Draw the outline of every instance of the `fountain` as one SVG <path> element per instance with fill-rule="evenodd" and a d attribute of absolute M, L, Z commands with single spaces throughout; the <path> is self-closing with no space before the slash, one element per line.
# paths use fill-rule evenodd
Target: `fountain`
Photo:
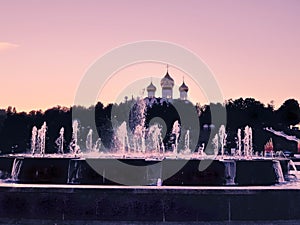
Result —
<path fill-rule="evenodd" d="M 175 143 L 173 145 L 173 153 L 175 157 L 177 157 L 178 151 L 178 141 L 180 133 L 180 125 L 178 121 L 178 120 L 174 122 L 172 130 L 172 135 L 174 135 Z"/>
<path fill-rule="evenodd" d="M 47 129 L 46 122 L 44 122 L 41 128 L 37 131 L 38 135 L 38 148 L 39 150 L 41 155 L 44 156 L 45 154 L 45 147 L 46 137 L 46 133 Z"/>
<path fill-rule="evenodd" d="M 139 152 L 145 153 L 146 149 L 145 142 L 145 128 L 143 126 L 137 125 L 139 126 L 136 126 L 134 131 L 133 138 L 133 144 L 134 152 L 137 153 L 141 153 Z"/>
<path fill-rule="evenodd" d="M 31 152 L 33 156 L 36 152 L 37 142 L 36 137 L 37 139 L 37 128 L 35 125 L 32 129 L 31 145 Z"/>
<path fill-rule="evenodd" d="M 204 157 L 206 157 L 206 153 L 204 152 L 205 146 L 204 142 L 203 144 L 202 142 L 201 146 L 198 147 L 198 155 L 203 158 Z"/>
<path fill-rule="evenodd" d="M 250 157 L 251 159 L 253 154 L 252 139 L 252 128 L 248 126 L 246 126 L 244 130 L 244 140 L 243 138 L 244 146 L 244 155 L 249 158 Z"/>
<path fill-rule="evenodd" d="M 149 127 L 148 136 L 149 136 L 149 140 L 148 145 L 151 150 L 152 148 L 152 153 L 159 155 L 161 152 L 161 147 L 163 144 L 161 133 L 161 129 L 158 124 L 154 124 Z"/>
<path fill-rule="evenodd" d="M 225 128 L 224 124 L 223 126 L 222 124 L 219 130 L 219 138 L 221 146 L 221 157 L 224 157 L 224 147 L 226 144 L 226 140 L 227 136 Z"/>
<path fill-rule="evenodd" d="M 72 126 L 72 139 L 69 145 L 69 149 L 72 154 L 76 156 L 76 155 L 80 153 L 80 146 L 78 144 L 78 136 L 79 128 L 79 124 L 77 120 L 74 120 Z"/>
<path fill-rule="evenodd" d="M 237 151 L 237 155 L 240 157 L 242 154 L 242 149 L 241 151 L 242 147 L 242 143 L 241 134 L 241 129 L 238 129 L 237 134 L 237 146 L 238 150 Z"/>
<path fill-rule="evenodd" d="M 190 132 L 191 131 L 187 130 L 185 135 L 184 144 L 184 153 L 186 154 L 190 154 L 191 152 L 190 145 L 189 147 L 190 143 Z"/>
<path fill-rule="evenodd" d="M 212 142 L 213 145 L 214 155 L 217 156 L 219 151 L 219 141 L 218 134 L 216 134 L 213 139 L 212 141 L 213 143 Z"/>
<path fill-rule="evenodd" d="M 88 152 L 92 152 L 93 150 L 93 130 L 91 129 L 90 128 L 86 138 L 86 151 Z"/>
<path fill-rule="evenodd" d="M 32 129 L 31 144 L 31 154 L 34 155 L 38 153 L 39 152 L 43 157 L 45 154 L 45 148 L 46 136 L 47 126 L 45 121 L 39 130 L 35 125 Z"/>
<path fill-rule="evenodd" d="M 248 130 L 249 140 L 249 151 L 250 157 L 252 157 L 254 152 L 253 151 L 253 142 L 252 129 L 250 126 Z"/>
<path fill-rule="evenodd" d="M 56 146 L 57 144 L 58 149 L 57 153 L 60 154 L 64 154 L 64 141 L 65 143 L 64 136 L 64 129 L 63 127 L 60 129 L 59 136 L 55 142 Z"/>
<path fill-rule="evenodd" d="M 146 129 L 144 125 L 145 125 L 146 116 L 145 114 L 147 107 L 146 103 L 143 98 L 138 98 L 137 101 L 136 108 L 133 114 L 133 116 L 135 120 L 135 125 L 136 125 L 134 129 L 134 148 L 135 152 L 139 152 L 146 153 L 145 138 Z"/>
<path fill-rule="evenodd" d="M 99 137 L 94 144 L 93 142 L 93 130 L 91 129 L 89 129 L 86 139 L 85 145 L 86 144 L 84 153 L 88 156 L 93 155 L 93 156 L 97 156 L 97 153 L 100 153 L 101 144 L 101 140 Z"/>
<path fill-rule="evenodd" d="M 18 160 L 18 158 L 15 158 L 13 164 L 11 174 L 11 179 L 16 182 L 17 180 L 18 182 L 18 179 L 21 169 L 23 162 L 22 160 Z"/>
<path fill-rule="evenodd" d="M 280 162 L 281 161 L 275 160 L 273 162 L 273 168 L 275 172 L 277 181 L 279 182 L 277 183 L 284 183 L 285 181 L 284 175 L 282 169 Z"/>
<path fill-rule="evenodd" d="M 300 163 L 299 162 L 295 162 L 291 160 L 289 160 L 288 165 L 288 172 L 289 178 L 293 179 L 291 180 L 295 179 L 298 180 L 296 179 L 300 179 L 300 174 L 298 168 L 297 170 L 297 165 L 299 168 Z"/>
<path fill-rule="evenodd" d="M 205 151 L 204 144 L 195 150 L 190 149 L 190 131 L 187 130 L 183 139 L 183 149 L 179 149 L 179 138 L 182 131 L 178 120 L 175 121 L 172 128 L 173 148 L 166 151 L 163 141 L 161 125 L 154 123 L 147 128 L 141 124 L 145 121 L 143 115 L 143 102 L 136 112 L 140 119 L 132 133 L 129 132 L 126 122 L 121 123 L 115 130 L 115 135 L 114 148 L 110 151 L 100 152 L 101 140 L 99 137 L 94 144 L 93 139 L 93 130 L 89 129 L 86 137 L 85 148 L 81 148 L 78 143 L 79 125 L 78 121 L 74 120 L 72 124 L 72 138 L 69 145 L 70 149 L 70 153 L 66 154 L 64 151 L 64 128 L 62 127 L 59 132 L 59 136 L 55 142 L 58 148 L 58 155 L 45 154 L 45 144 L 47 127 L 45 122 L 40 129 L 33 127 L 32 130 L 31 145 L 32 159 L 25 155 L 19 158 L 14 159 L 11 172 L 11 178 L 17 182 L 55 182 L 85 184 L 114 184 L 105 177 L 112 173 L 124 174 L 111 166 L 110 160 L 115 159 L 123 160 L 122 162 L 137 166 L 145 166 L 145 170 L 141 168 L 137 174 L 140 184 L 153 185 L 251 185 L 257 184 L 266 185 L 284 182 L 284 178 L 288 172 L 286 169 L 282 159 L 273 159 L 253 158 L 252 129 L 247 125 L 244 130 L 244 137 L 242 140 L 241 129 L 238 129 L 237 136 L 237 147 L 238 149 L 235 155 L 225 154 L 225 148 L 227 135 L 226 130 L 224 125 L 220 126 L 219 132 L 213 137 L 212 144 L 214 155 L 206 155 Z M 101 165 L 102 174 L 97 174 L 89 165 L 85 160 L 91 157 Z M 197 166 L 201 160 L 209 160 L 213 159 L 212 163 L 205 172 L 198 171 Z M 181 168 L 178 172 L 170 177 L 166 178 L 166 171 L 173 167 L 177 167 L 177 163 Z M 50 178 L 60 170 L 66 170 L 63 177 L 56 175 L 57 179 Z M 203 177 L 209 170 L 214 176 L 209 179 Z M 262 171 L 265 171 L 264 177 L 268 173 L 269 179 L 263 178 L 259 176 Z M 153 162 L 162 162 L 154 166 Z M 244 145 L 242 154 L 242 141 Z M 187 180 L 182 174 L 189 178 Z M 128 176 L 125 172 L 124 177 Z M 130 173 L 134 174 L 134 170 Z M 44 163 L 49 161 L 49 164 Z"/>
<path fill-rule="evenodd" d="M 59 136 L 55 142 L 58 149 L 57 154 L 45 154 L 45 149 L 47 130 L 46 121 L 39 130 L 35 125 L 32 129 L 31 146 L 31 155 L 11 156 L 15 158 L 12 166 L 11 177 L 18 182 L 47 182 L 77 184 L 121 184 L 131 177 L 133 185 L 156 185 L 160 186 L 175 185 L 252 185 L 258 184 L 263 185 L 282 183 L 287 172 L 285 168 L 285 159 L 278 159 L 258 157 L 253 157 L 253 140 L 252 128 L 247 125 L 244 129 L 244 134 L 242 139 L 242 129 L 238 129 L 236 140 L 237 148 L 234 154 L 225 151 L 227 143 L 226 125 L 221 125 L 218 131 L 213 138 L 211 144 L 207 144 L 206 149 L 212 146 L 213 154 L 207 154 L 211 151 L 205 151 L 205 142 L 193 150 L 190 145 L 191 131 L 182 126 L 177 118 L 169 129 L 169 136 L 162 137 L 162 126 L 155 122 L 147 127 L 146 121 L 147 105 L 144 99 L 139 98 L 130 113 L 131 118 L 128 124 L 124 121 L 114 125 L 114 139 L 112 148 L 101 151 L 102 146 L 100 138 L 93 142 L 93 130 L 89 128 L 85 142 L 85 146 L 80 146 L 79 137 L 80 129 L 78 120 L 74 120 L 72 124 L 72 136 L 69 145 L 69 153 L 65 151 L 64 126 L 60 129 Z M 114 160 L 133 166 L 127 172 L 119 167 L 112 166 Z M 199 171 L 199 164 L 202 160 L 211 163 L 205 171 Z M 87 160 L 91 159 L 97 164 L 100 172 L 95 172 Z M 124 180 L 117 181 L 109 180 L 109 176 L 115 176 L 115 173 Z M 269 179 L 259 177 L 263 170 L 268 175 Z M 173 167 L 178 169 L 173 173 L 169 174 Z M 53 173 L 59 179 L 52 179 Z M 65 177 L 60 176 L 63 169 Z M 167 144 L 172 143 L 172 148 Z"/>
<path fill-rule="evenodd" d="M 115 148 L 122 152 L 123 156 L 124 155 L 130 150 L 129 139 L 128 141 L 127 126 L 125 121 L 117 128 L 116 133 L 116 139 Z"/>
<path fill-rule="evenodd" d="M 33 127 L 31 141 L 31 154 L 19 156 L 2 157 L 0 160 L 13 159 L 9 182 L 24 184 L 58 184 L 63 186 L 62 190 L 53 188 L 49 185 L 39 193 L 39 189 L 33 188 L 23 193 L 18 193 L 18 197 L 27 199 L 29 191 L 35 197 L 39 198 L 38 203 L 42 202 L 47 192 L 51 196 L 55 195 L 54 205 L 63 198 L 61 205 L 67 204 L 63 211 L 69 213 L 69 204 L 80 201 L 85 207 L 79 204 L 79 214 L 84 207 L 94 212 L 94 206 L 103 210 L 97 211 L 97 218 L 110 213 L 111 208 L 121 204 L 123 210 L 132 205 L 149 204 L 149 211 L 161 203 L 164 210 L 170 215 L 173 211 L 172 205 L 176 200 L 176 207 L 180 205 L 182 212 L 188 208 L 193 216 L 198 215 L 198 209 L 194 212 L 195 208 L 186 203 L 186 199 L 201 206 L 199 199 L 212 201 L 211 205 L 203 207 L 201 211 L 215 212 L 215 206 L 220 205 L 220 212 L 228 206 L 230 215 L 232 207 L 240 213 L 237 199 L 242 201 L 243 197 L 248 199 L 257 193 L 256 187 L 252 190 L 250 186 L 267 185 L 273 188 L 275 184 L 285 185 L 288 171 L 285 167 L 285 163 L 289 159 L 275 158 L 253 157 L 252 128 L 245 126 L 243 140 L 241 128 L 237 132 L 237 150 L 235 155 L 225 154 L 227 133 L 224 125 L 222 125 L 212 141 L 214 156 L 206 155 L 204 142 L 197 150 L 190 148 L 190 130 L 185 131 L 183 149 L 180 149 L 180 132 L 183 133 L 178 120 L 174 122 L 172 132 L 173 149 L 164 149 L 161 125 L 155 123 L 147 127 L 141 125 L 144 120 L 140 115 L 141 120 L 131 132 L 125 121 L 114 129 L 115 133 L 115 145 L 110 151 L 100 152 L 101 142 L 100 137 L 93 143 L 93 130 L 89 129 L 86 138 L 85 147 L 80 147 L 78 142 L 79 134 L 79 122 L 75 120 L 72 125 L 72 138 L 69 145 L 70 153 L 64 153 L 64 127 L 60 129 L 59 136 L 55 142 L 58 148 L 58 154 L 45 154 L 45 143 L 47 132 L 46 122 L 40 129 Z M 211 164 L 203 171 L 198 170 L 200 161 L 207 161 Z M 132 166 L 125 171 L 121 166 L 116 165 L 115 161 Z M 244 193 L 241 188 L 236 192 L 235 186 L 244 186 L 252 191 Z M 250 205 L 256 208 L 268 201 L 261 201 L 257 204 L 251 200 Z M 134 187 L 124 187 L 125 181 L 132 179 Z M 87 161 L 93 160 L 98 166 L 96 172 Z M 122 181 L 118 182 L 109 178 L 118 175 Z M 81 196 L 83 192 L 89 192 L 87 200 Z M 169 171 L 173 168 L 178 168 L 171 176 Z M 266 192 L 259 192 L 259 196 L 264 196 Z M 290 161 L 291 166 L 295 171 L 295 165 Z M 142 194 L 136 189 L 143 188 Z M 90 188 L 82 185 L 95 185 Z M 127 214 L 125 214 L 120 219 L 127 218 Z M 143 185 L 152 186 L 144 189 Z M 131 208 L 127 213 L 133 213 Z M 165 204 L 170 210 L 164 208 Z M 214 186 L 211 190 L 208 186 Z M 165 191 L 160 193 L 161 188 Z"/>
<path fill-rule="evenodd" d="M 93 146 L 93 152 L 100 152 L 101 146 L 101 138 L 98 138 Z"/>

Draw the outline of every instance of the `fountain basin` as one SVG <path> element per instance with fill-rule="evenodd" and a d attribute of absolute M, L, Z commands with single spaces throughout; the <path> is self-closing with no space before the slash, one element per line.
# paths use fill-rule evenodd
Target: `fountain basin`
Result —
<path fill-rule="evenodd" d="M 184 186 L 188 186 L 209 185 L 213 186 L 224 185 L 230 185 L 234 184 L 235 172 L 235 162 L 232 160 L 202 160 L 202 164 L 211 163 L 205 170 L 201 171 L 199 169 L 200 160 L 164 160 L 163 165 L 163 174 L 168 171 L 172 171 L 172 168 L 181 168 L 173 175 L 169 177 L 167 173 L 164 177 L 168 177 L 163 183 L 164 185 L 175 186 L 173 185 Z"/>
<path fill-rule="evenodd" d="M 81 158 L 41 157 L 0 157 L 1 167 L 0 171 L 8 177 L 10 169 L 11 181 L 18 183 L 37 183 L 60 184 L 80 184 L 113 185 L 121 184 L 130 185 L 159 185 L 161 179 L 164 186 L 216 186 L 237 185 L 241 186 L 250 185 L 271 185 L 282 182 L 282 180 L 288 173 L 287 166 L 289 159 L 261 159 L 245 160 L 225 159 L 205 160 L 195 159 L 191 160 L 181 159 L 165 159 L 161 161 L 138 159 L 120 159 L 98 158 L 89 159 Z M 210 161 L 210 165 L 203 171 L 199 170 L 200 163 L 204 164 Z M 125 169 L 123 165 L 127 165 Z"/>
<path fill-rule="evenodd" d="M 9 179 L 11 176 L 12 168 L 14 160 L 14 158 L 12 157 L 0 157 L 0 179 L 5 180 L 5 179 Z"/>
<path fill-rule="evenodd" d="M 13 168 L 11 174 L 13 182 L 22 183 L 41 183 L 62 184 L 66 184 L 68 175 L 68 167 L 70 159 L 68 158 L 47 158 L 41 157 L 37 158 L 29 157 L 16 157 L 13 162 L 17 167 L 15 165 L 15 170 L 19 170 L 15 172 Z M 14 168 L 14 166 L 11 167 Z"/>
<path fill-rule="evenodd" d="M 150 176 L 151 176 L 149 169 L 150 166 L 157 163 L 157 161 L 147 161 L 143 159 L 92 159 L 71 159 L 69 163 L 68 184 L 87 184 L 110 185 L 115 184 L 138 185 L 151 185 L 153 181 Z M 155 185 L 158 178 L 158 176 L 155 181 Z"/>
<path fill-rule="evenodd" d="M 287 167 L 289 159 L 272 160 L 274 159 L 254 159 L 252 160 L 236 160 L 236 178 L 235 180 L 237 185 L 243 186 L 256 185 L 273 185 L 279 182 L 281 178 L 276 170 L 277 162 L 280 161 L 280 166 L 282 170 L 282 175 L 283 177 L 287 176 L 288 172 Z"/>

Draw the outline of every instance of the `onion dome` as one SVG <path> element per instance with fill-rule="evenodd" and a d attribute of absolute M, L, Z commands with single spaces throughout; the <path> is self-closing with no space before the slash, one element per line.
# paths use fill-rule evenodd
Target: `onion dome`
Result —
<path fill-rule="evenodd" d="M 154 92 L 156 91 L 156 87 L 154 86 L 152 82 L 151 82 L 149 86 L 147 87 L 147 91 L 149 92 L 153 91 L 151 92 Z"/>
<path fill-rule="evenodd" d="M 174 84 L 174 82 L 173 78 L 169 75 L 168 70 L 166 74 L 161 80 L 161 87 L 164 88 L 173 88 Z"/>
<path fill-rule="evenodd" d="M 182 84 L 179 88 L 179 91 L 182 92 L 182 91 L 187 92 L 188 92 L 189 88 L 188 87 L 185 83 L 184 80 Z"/>

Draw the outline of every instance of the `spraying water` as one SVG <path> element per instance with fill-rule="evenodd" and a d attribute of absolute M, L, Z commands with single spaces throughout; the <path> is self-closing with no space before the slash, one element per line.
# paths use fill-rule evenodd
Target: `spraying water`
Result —
<path fill-rule="evenodd" d="M 225 126 L 223 125 L 222 124 L 219 130 L 219 135 L 221 147 L 221 155 L 223 158 L 224 154 L 224 146 L 226 145 L 226 141 L 227 135 L 225 130 Z"/>
<path fill-rule="evenodd" d="M 241 133 L 241 129 L 238 129 L 237 134 L 237 139 L 238 137 L 237 142 L 237 149 L 238 147 L 237 155 L 240 156 L 242 155 L 242 142 Z"/>
<path fill-rule="evenodd" d="M 184 150 L 185 152 L 189 152 L 189 154 L 191 150 L 190 149 L 190 134 L 189 136 L 190 131 L 188 130 L 187 130 L 185 135 L 185 139 Z"/>
<path fill-rule="evenodd" d="M 58 149 L 58 153 L 60 154 L 64 154 L 64 141 L 65 143 L 64 138 L 64 128 L 63 126 L 60 130 L 59 134 L 60 134 L 56 141 L 55 142 L 56 146 L 57 144 Z"/>
<path fill-rule="evenodd" d="M 93 135 L 93 131 L 94 130 L 90 129 L 87 135 L 86 140 L 86 148 L 88 152 L 91 152 L 93 149 L 93 141 L 92 137 Z"/>
<path fill-rule="evenodd" d="M 80 146 L 78 144 L 78 138 L 79 128 L 79 124 L 77 120 L 74 120 L 72 126 L 72 139 L 69 146 L 70 152 L 75 155 L 79 153 L 80 153 Z"/>
<path fill-rule="evenodd" d="M 213 148 L 214 152 L 214 155 L 217 156 L 218 155 L 219 147 L 219 141 L 218 134 L 216 134 L 213 139 L 212 142 L 213 146 L 214 150 Z"/>
<path fill-rule="evenodd" d="M 253 140 L 252 129 L 250 126 L 248 132 L 249 132 L 248 136 L 249 134 L 249 154 L 251 158 L 253 155 Z"/>
<path fill-rule="evenodd" d="M 139 98 L 137 99 L 136 108 L 134 112 L 134 116 L 136 124 L 133 135 L 134 145 L 134 151 L 137 152 L 142 151 L 144 154 L 146 151 L 145 140 L 145 136 L 146 130 L 144 124 L 145 126 L 146 114 L 145 116 L 147 107 L 146 102 L 141 98 Z"/>
<path fill-rule="evenodd" d="M 273 162 L 273 168 L 275 172 L 277 179 L 278 183 L 281 183 L 285 182 L 285 181 L 282 169 L 280 162 L 281 161 L 275 160 Z"/>
<path fill-rule="evenodd" d="M 35 125 L 32 129 L 31 145 L 31 152 L 33 156 L 36 152 L 37 142 L 37 128 Z"/>
<path fill-rule="evenodd" d="M 180 133 L 180 125 L 178 121 L 178 120 L 174 122 L 172 130 L 172 133 L 175 137 L 175 143 L 173 147 L 173 151 L 174 155 L 177 155 L 178 151 L 178 141 Z"/>
<path fill-rule="evenodd" d="M 140 152 L 145 152 L 145 146 L 144 135 L 145 137 L 144 133 L 145 131 L 143 127 L 139 125 L 138 124 L 135 128 L 133 135 L 133 143 L 134 151 L 135 153 Z"/>
<path fill-rule="evenodd" d="M 159 154 L 161 149 L 162 139 L 161 133 L 161 129 L 158 124 L 154 124 L 149 127 L 148 133 L 150 141 L 149 142 L 150 150 L 151 148 L 154 152 Z"/>
<path fill-rule="evenodd" d="M 101 140 L 102 139 L 98 138 L 95 143 L 93 147 L 93 152 L 99 152 L 101 147 Z"/>
<path fill-rule="evenodd" d="M 252 157 L 252 128 L 248 126 L 246 126 L 244 130 L 244 140 L 243 138 L 244 146 L 244 155 L 247 157 Z"/>
<path fill-rule="evenodd" d="M 205 147 L 205 145 L 203 142 L 200 147 L 199 145 L 198 152 L 198 153 L 201 157 L 202 156 L 206 155 L 204 151 Z"/>
<path fill-rule="evenodd" d="M 44 122 L 42 126 L 38 131 L 38 147 L 41 155 L 45 155 L 45 147 L 46 137 L 46 133 L 47 129 L 46 122 Z"/>
<path fill-rule="evenodd" d="M 17 158 L 15 158 L 13 164 L 12 168 L 11 175 L 12 180 L 17 181 L 21 170 L 22 164 L 23 166 L 23 161 Z"/>
<path fill-rule="evenodd" d="M 119 149 L 117 150 L 121 150 L 124 155 L 126 151 L 126 150 L 130 149 L 128 137 L 127 130 L 127 126 L 125 121 L 117 128 L 116 133 L 117 146 L 115 146 Z"/>

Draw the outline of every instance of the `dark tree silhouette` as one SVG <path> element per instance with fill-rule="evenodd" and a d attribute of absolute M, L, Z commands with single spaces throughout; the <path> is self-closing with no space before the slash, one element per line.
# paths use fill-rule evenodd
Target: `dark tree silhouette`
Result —
<path fill-rule="evenodd" d="M 203 143 L 209 145 L 208 141 L 210 136 L 214 136 L 218 131 L 221 124 L 212 124 L 212 119 L 211 112 L 223 110 L 226 106 L 227 116 L 226 130 L 228 135 L 226 148 L 228 149 L 236 147 L 236 138 L 238 129 L 243 129 L 247 125 L 251 126 L 253 130 L 254 149 L 259 151 L 263 150 L 264 144 L 272 137 L 274 141 L 275 148 L 279 150 L 289 149 L 296 152 L 296 144 L 279 137 L 277 137 L 264 130 L 265 127 L 272 127 L 275 129 L 283 131 L 290 135 L 294 135 L 300 138 L 300 131 L 289 129 L 291 125 L 297 125 L 300 121 L 300 112 L 298 100 L 292 99 L 288 99 L 275 111 L 273 104 L 265 105 L 258 101 L 252 98 L 240 98 L 235 100 L 229 99 L 224 106 L 220 104 L 212 104 L 201 106 L 197 103 L 196 107 L 189 102 L 174 99 L 171 103 L 159 103 L 161 99 L 157 98 L 157 103 L 147 107 L 145 127 L 147 127 L 155 122 L 161 123 L 163 127 L 163 133 L 166 133 L 165 141 L 166 146 L 170 148 L 171 143 L 167 141 L 172 139 L 171 131 L 174 123 L 177 119 L 182 126 L 181 136 L 189 129 L 193 135 L 199 128 L 201 133 L 191 138 L 196 142 L 195 146 L 199 146 Z M 88 108 L 79 106 L 74 106 L 70 108 L 58 106 L 49 109 L 44 112 L 40 110 L 27 113 L 23 112 L 18 112 L 13 106 L 0 110 L 0 148 L 1 154 L 28 152 L 31 146 L 30 144 L 31 132 L 33 126 L 40 128 L 45 120 L 48 126 L 46 143 L 47 153 L 52 153 L 57 151 L 57 147 L 54 141 L 58 138 L 60 128 L 64 126 L 65 132 L 65 144 L 64 149 L 68 152 L 68 145 L 71 139 L 72 133 L 72 118 L 72 113 L 77 116 L 80 123 L 80 144 L 84 146 L 86 136 L 90 128 L 96 130 L 105 148 L 110 149 L 112 146 L 112 142 L 114 134 L 114 126 L 118 126 L 124 121 L 129 121 L 129 126 L 134 129 L 133 123 L 134 117 L 130 117 L 130 112 L 134 107 L 135 101 L 134 99 L 118 104 L 111 104 L 104 106 L 100 101 L 94 106 Z M 195 121 L 188 119 L 194 115 L 198 117 Z M 92 138 L 96 141 L 97 135 Z"/>
<path fill-rule="evenodd" d="M 300 121 L 300 115 L 299 104 L 297 100 L 293 99 L 287 99 L 277 111 L 278 119 L 279 124 L 283 126 L 283 128 L 287 128 L 288 127 L 291 125 L 295 125 L 299 123 Z"/>

